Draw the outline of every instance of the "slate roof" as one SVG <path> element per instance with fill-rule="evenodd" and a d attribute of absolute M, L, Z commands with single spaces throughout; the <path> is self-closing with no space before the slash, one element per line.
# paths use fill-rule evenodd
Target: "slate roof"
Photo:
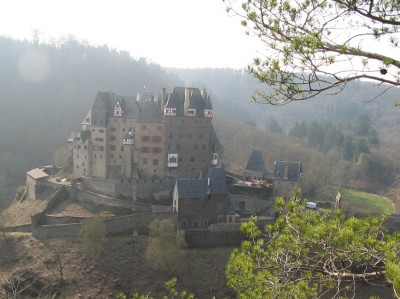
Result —
<path fill-rule="evenodd" d="M 267 173 L 267 169 L 266 169 L 262 155 L 262 153 L 258 150 L 253 150 L 251 154 L 245 169 L 247 171 L 249 171 L 261 173 Z"/>
<path fill-rule="evenodd" d="M 227 195 L 228 193 L 226 186 L 225 176 L 223 168 L 211 168 L 208 175 L 208 178 L 190 179 L 178 179 L 176 182 L 176 186 L 178 193 L 178 198 L 197 198 L 199 199 L 207 197 L 209 195 Z"/>
<path fill-rule="evenodd" d="M 101 109 L 101 110 L 105 109 L 109 116 L 114 116 L 114 108 L 117 101 L 119 101 L 123 112 L 122 116 L 129 118 L 137 118 L 139 114 L 139 108 L 138 103 L 135 98 L 131 97 L 121 96 L 117 96 L 111 92 L 98 92 L 95 100 L 91 110 Z M 85 119 L 83 123 L 91 123 L 91 112 Z"/>
<path fill-rule="evenodd" d="M 138 121 L 144 123 L 161 123 L 163 119 L 161 112 L 161 109 L 159 105 L 156 101 L 148 100 L 150 101 L 141 101 L 139 105 L 140 107 L 140 111 Z"/>
<path fill-rule="evenodd" d="M 177 151 L 177 146 L 175 142 L 173 141 L 172 141 L 169 146 L 169 148 L 168 153 L 171 154 L 175 154 L 179 153 Z"/>
<path fill-rule="evenodd" d="M 224 169 L 222 168 L 211 168 L 208 175 L 208 178 L 210 178 L 210 183 L 209 190 L 210 188 L 209 194 L 228 194 L 225 177 Z"/>
<path fill-rule="evenodd" d="M 135 98 L 131 97 L 126 97 L 119 96 L 113 101 L 112 105 L 112 109 L 110 112 L 112 116 L 114 112 L 114 107 L 117 100 L 120 100 L 121 106 L 121 107 L 123 111 L 122 117 L 133 118 L 137 118 L 139 114 L 139 108 L 138 103 Z"/>
<path fill-rule="evenodd" d="M 175 87 L 169 97 L 165 106 L 165 107 L 170 108 L 176 108 L 176 116 L 184 116 L 185 92 L 188 88 L 189 92 L 189 103 L 188 108 L 196 108 L 196 117 L 204 117 L 204 110 L 207 102 L 207 109 L 212 109 L 211 102 L 209 99 L 205 99 L 201 94 L 200 90 L 197 88 Z"/>
<path fill-rule="evenodd" d="M 176 182 L 176 186 L 178 190 L 178 197 L 181 198 L 204 198 L 207 196 L 208 188 L 208 180 L 206 179 L 178 179 Z"/>
<path fill-rule="evenodd" d="M 275 161 L 274 164 L 273 179 L 292 181 L 296 181 L 296 182 L 300 181 L 301 176 L 303 172 L 302 168 L 302 164 L 301 161 L 299 162 Z"/>
<path fill-rule="evenodd" d="M 223 153 L 224 149 L 223 145 L 221 144 L 217 135 L 215 131 L 213 126 L 212 125 L 211 130 L 210 145 L 210 149 L 211 153 Z"/>

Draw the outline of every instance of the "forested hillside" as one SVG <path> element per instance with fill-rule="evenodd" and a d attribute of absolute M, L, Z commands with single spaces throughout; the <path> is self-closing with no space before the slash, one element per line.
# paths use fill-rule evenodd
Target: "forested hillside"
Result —
<path fill-rule="evenodd" d="M 225 69 L 170 69 L 189 85 L 207 87 L 214 99 L 214 108 L 231 118 L 245 122 L 253 122 L 264 128 L 268 128 L 272 119 L 275 119 L 284 130 L 289 130 L 294 123 L 305 120 L 322 119 L 332 119 L 342 121 L 351 121 L 361 114 L 365 114 L 369 116 L 373 124 L 380 130 L 386 133 L 391 140 L 395 138 L 397 143 L 400 139 L 395 134 L 400 123 L 399 113 L 400 109 L 395 107 L 395 100 L 399 98 L 400 89 L 392 88 L 374 100 L 371 96 L 383 91 L 385 87 L 376 85 L 372 83 L 359 81 L 348 84 L 340 94 L 319 96 L 314 99 L 306 101 L 294 102 L 284 106 L 258 105 L 251 101 L 251 97 L 256 89 L 269 90 L 264 84 L 259 84 L 253 76 L 241 70 Z"/>

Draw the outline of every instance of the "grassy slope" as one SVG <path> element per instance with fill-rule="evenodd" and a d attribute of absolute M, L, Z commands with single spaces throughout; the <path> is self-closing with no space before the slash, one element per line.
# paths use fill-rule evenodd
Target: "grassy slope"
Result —
<path fill-rule="evenodd" d="M 368 214 L 373 213 L 393 213 L 394 211 L 393 205 L 391 203 L 388 198 L 373 194 L 369 193 L 362 192 L 350 189 L 342 189 L 342 208 L 349 211 Z"/>

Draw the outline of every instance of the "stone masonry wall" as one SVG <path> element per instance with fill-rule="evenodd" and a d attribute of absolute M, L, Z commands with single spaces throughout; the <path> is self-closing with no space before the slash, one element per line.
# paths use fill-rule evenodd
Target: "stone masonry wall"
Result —
<path fill-rule="evenodd" d="M 146 204 L 135 202 L 116 199 L 111 197 L 105 196 L 92 192 L 83 190 L 78 188 L 76 191 L 76 201 L 92 203 L 98 205 L 114 206 L 130 208 L 134 211 L 139 212 L 144 212 L 150 210 L 150 206 Z"/>
<path fill-rule="evenodd" d="M 146 212 L 148 213 L 143 213 L 124 216 L 103 220 L 106 227 L 107 233 L 121 233 L 129 231 L 139 227 L 147 227 L 154 220 L 167 218 L 176 223 L 176 214 L 172 213 L 156 213 Z M 59 237 L 75 237 L 79 235 L 80 230 L 82 223 L 68 223 L 70 224 L 40 225 L 32 226 L 32 235 L 37 238 L 41 239 Z M 73 217 L 64 217 L 65 222 Z M 76 219 L 81 221 L 83 219 Z"/>

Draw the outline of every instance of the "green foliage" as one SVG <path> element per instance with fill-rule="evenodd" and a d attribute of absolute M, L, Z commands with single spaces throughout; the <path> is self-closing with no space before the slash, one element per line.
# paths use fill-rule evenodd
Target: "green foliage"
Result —
<path fill-rule="evenodd" d="M 376 130 L 372 128 L 369 118 L 365 113 L 356 120 L 353 129 L 350 125 L 347 127 L 333 121 L 304 121 L 300 123 L 298 122 L 290 129 L 288 135 L 295 137 L 305 138 L 309 146 L 325 152 L 332 150 L 338 150 L 342 152 L 342 155 L 345 160 L 357 161 L 361 153 L 369 153 L 370 151 L 369 146 L 379 146 L 379 141 Z"/>
<path fill-rule="evenodd" d="M 92 216 L 94 217 L 89 218 L 82 224 L 79 235 L 81 239 L 84 249 L 85 254 L 89 257 L 93 259 L 97 258 L 102 252 L 107 241 L 106 234 L 107 234 L 106 227 L 101 218 L 97 216 Z"/>
<path fill-rule="evenodd" d="M 179 268 L 184 266 L 184 258 L 186 254 L 185 248 L 186 246 L 185 241 L 181 238 L 177 236 L 175 226 L 170 219 L 161 219 L 163 220 L 156 219 L 150 224 L 149 228 L 150 232 L 148 244 L 145 252 L 145 256 L 147 260 L 152 266 L 155 269 L 172 272 L 179 270 Z"/>
<path fill-rule="evenodd" d="M 293 2 L 285 0 L 246 0 L 241 6 L 235 1 L 228 1 L 228 11 L 240 16 L 245 27 L 261 40 L 264 46 L 265 57 L 256 57 L 253 64 L 249 66 L 249 70 L 260 82 L 272 87 L 272 91 L 257 90 L 253 99 L 260 99 L 271 104 L 279 105 L 294 101 L 305 100 L 323 94 L 335 95 L 345 89 L 348 82 L 364 78 L 387 84 L 386 90 L 393 86 L 398 86 L 400 62 L 392 52 L 386 56 L 380 44 L 398 46 L 398 41 L 395 37 L 400 27 L 399 6 L 396 1 L 310 0 L 302 0 Z M 381 96 L 380 92 L 376 91 L 375 96 Z"/>
<path fill-rule="evenodd" d="M 242 231 L 247 234 L 248 240 L 242 242 L 241 249 L 233 251 L 226 270 L 229 286 L 235 290 L 240 298 L 318 298 L 324 293 L 329 294 L 330 298 L 343 298 L 346 294 L 351 296 L 353 288 L 357 280 L 364 280 L 371 281 L 385 276 L 386 270 L 391 274 L 388 280 L 393 282 L 394 288 L 398 290 L 398 272 L 400 252 L 400 238 L 398 234 L 390 235 L 382 225 L 387 216 L 369 217 L 362 219 L 353 218 L 346 219 L 340 211 L 321 211 L 309 210 L 305 208 L 305 202 L 293 199 L 284 206 L 282 200 L 278 200 L 277 205 L 280 215 L 273 224 L 265 226 L 263 233 L 257 226 L 255 217 L 242 226 Z M 389 260 L 386 269 L 384 263 Z"/>

